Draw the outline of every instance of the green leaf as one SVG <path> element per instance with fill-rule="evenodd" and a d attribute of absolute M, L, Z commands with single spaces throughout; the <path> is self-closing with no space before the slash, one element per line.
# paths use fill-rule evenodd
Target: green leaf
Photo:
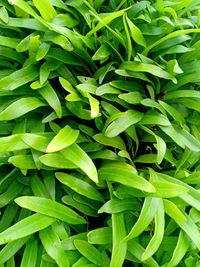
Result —
<path fill-rule="evenodd" d="M 56 113 L 59 119 L 60 118 L 62 117 L 62 110 L 60 101 L 55 91 L 52 86 L 48 83 L 46 85 L 38 90 L 39 92 L 42 96 L 52 108 Z"/>
<path fill-rule="evenodd" d="M 167 198 L 171 198 L 182 195 L 188 192 L 189 190 L 188 188 L 181 185 L 176 184 L 157 180 L 159 181 L 151 181 L 152 184 L 155 188 L 156 189 L 156 193 L 151 193 L 151 196 L 156 197 Z"/>
<path fill-rule="evenodd" d="M 191 134 L 187 131 L 183 129 L 182 129 L 179 127 L 175 127 L 176 132 L 178 133 L 181 140 L 185 145 L 187 147 L 191 150 L 197 152 L 199 152 L 200 150 L 200 142 Z"/>
<path fill-rule="evenodd" d="M 9 16 L 7 11 L 5 7 L 1 7 L 0 10 L 0 18 L 4 23 L 8 23 L 9 19 Z"/>
<path fill-rule="evenodd" d="M 139 211 L 141 209 L 141 205 L 140 204 L 137 200 L 133 198 L 129 198 L 121 199 L 120 200 L 116 198 L 112 198 L 112 199 L 106 202 L 98 211 L 98 213 L 103 213 L 103 212 L 111 214 L 118 213 L 122 212 L 126 210 L 135 210 Z"/>
<path fill-rule="evenodd" d="M 28 267 L 26 266 L 35 267 L 36 265 L 38 249 L 38 245 L 36 240 L 34 239 L 30 239 L 26 244 L 26 245 L 23 255 L 20 267 Z"/>
<path fill-rule="evenodd" d="M 107 25 L 113 20 L 116 18 L 117 18 L 123 15 L 124 13 L 128 8 L 126 9 L 122 9 L 122 10 L 115 12 L 110 13 L 112 14 L 107 14 L 103 19 L 99 18 L 101 17 L 94 14 L 94 13 L 90 11 L 94 17 L 98 18 L 99 22 L 92 30 L 87 33 L 88 38 L 89 37 L 91 36 L 98 31 L 103 27 Z"/>
<path fill-rule="evenodd" d="M 143 118 L 141 119 L 140 124 L 145 125 L 158 125 L 167 126 L 171 125 L 171 124 L 167 117 L 159 113 L 155 112 L 155 115 L 154 113 L 150 114 L 149 113 L 145 114 Z"/>
<path fill-rule="evenodd" d="M 171 217 L 174 219 L 178 220 L 179 221 L 185 221 L 186 219 L 186 218 L 182 211 L 180 211 L 180 210 L 177 206 L 177 205 L 173 203 L 173 202 L 166 199 L 163 200 L 165 212 Z"/>
<path fill-rule="evenodd" d="M 200 92 L 195 90 L 176 90 L 178 91 L 174 91 L 167 93 L 166 97 L 165 95 L 165 100 L 174 100 L 178 98 L 200 98 Z"/>
<path fill-rule="evenodd" d="M 102 196 L 97 190 L 96 188 L 85 181 L 77 178 L 74 176 L 70 175 L 66 173 L 57 172 L 55 175 L 56 175 L 56 177 L 60 182 L 69 187 L 76 192 L 91 199 L 103 202 L 104 200 Z"/>
<path fill-rule="evenodd" d="M 127 241 L 141 234 L 147 227 L 150 224 L 154 217 L 157 211 L 159 206 L 162 201 L 161 199 L 157 198 L 146 197 L 144 201 L 142 209 L 139 217 L 137 221 L 129 233 L 124 240 L 125 241 Z"/>
<path fill-rule="evenodd" d="M 14 38 L 12 36 L 12 38 L 4 36 L 0 36 L 0 40 L 1 46 L 3 46 L 12 48 L 16 48 L 20 41 L 20 39 Z"/>
<path fill-rule="evenodd" d="M 141 100 L 142 100 L 142 96 L 140 92 L 137 91 L 133 92 L 132 92 L 121 94 L 120 93 L 118 97 L 123 100 L 130 104 L 140 104 Z"/>
<path fill-rule="evenodd" d="M 28 236 L 26 237 L 24 237 L 17 240 L 15 240 L 6 244 L 0 252 L 0 264 L 2 264 L 4 266 L 3 264 L 5 263 L 21 249 L 28 240 L 30 237 Z"/>
<path fill-rule="evenodd" d="M 28 134 L 23 134 L 22 133 L 21 138 L 24 142 L 26 144 L 30 147 L 34 149 L 42 152 L 46 152 L 46 149 L 49 143 L 51 136 L 53 136 L 53 134 L 49 133 L 51 134 L 42 135 L 31 133 L 26 133 Z"/>
<path fill-rule="evenodd" d="M 75 241 L 74 239 L 74 244 L 78 251 L 86 258 L 91 262 L 99 266 L 103 265 L 102 264 L 102 256 L 100 252 L 92 245 L 87 242 L 88 241 L 80 240 L 76 239 Z"/>
<path fill-rule="evenodd" d="M 147 154 L 141 155 L 135 158 L 134 162 L 145 163 L 153 163 L 157 162 L 157 155 L 153 153 L 151 153 Z"/>
<path fill-rule="evenodd" d="M 49 199 L 33 196 L 23 196 L 18 198 L 14 200 L 18 205 L 22 207 L 30 210 L 36 212 L 64 221 L 71 224 L 80 224 L 85 223 L 85 220 L 79 215 L 69 208 L 64 205 Z"/>
<path fill-rule="evenodd" d="M 98 133 L 100 134 L 97 134 L 93 136 L 94 140 L 106 146 L 109 146 L 120 149 L 121 150 L 125 150 L 126 148 L 124 143 L 121 137 L 120 136 L 110 137 L 105 136 L 103 133 Z"/>
<path fill-rule="evenodd" d="M 66 252 L 64 250 L 61 245 L 61 242 L 57 234 L 53 229 L 51 226 L 47 228 L 40 231 L 39 233 L 40 239 L 47 253 L 51 258 L 55 260 L 59 267 L 69 267 L 70 265 Z"/>
<path fill-rule="evenodd" d="M 46 150 L 47 153 L 55 152 L 63 149 L 69 146 L 74 143 L 77 139 L 80 131 L 72 129 L 69 125 L 67 125 L 63 128 L 62 128 L 52 140 L 49 144 Z"/>
<path fill-rule="evenodd" d="M 0 233 L 0 244 L 4 244 L 28 236 L 45 228 L 52 224 L 55 220 L 55 218 L 51 218 L 43 215 L 41 214 L 35 214 L 33 215 L 32 215 L 23 219 L 12 226 L 8 228 L 4 231 Z"/>
<path fill-rule="evenodd" d="M 45 106 L 44 102 L 39 99 L 40 98 L 32 97 L 25 97 L 17 100 L 13 103 L 11 104 L 5 109 L 0 113 L 0 121 L 5 120 L 12 120 L 22 116 L 23 115 L 39 107 Z"/>
<path fill-rule="evenodd" d="M 32 169 L 36 169 L 36 165 L 34 161 L 32 156 L 30 155 L 15 155 L 17 156 L 13 156 L 9 158 L 8 162 L 12 164 L 16 167 L 21 169 L 22 170 Z"/>
<path fill-rule="evenodd" d="M 48 0 L 44 0 L 41 4 L 41 1 L 37 0 L 33 0 L 33 2 L 35 6 L 38 10 L 43 18 L 47 21 L 52 21 L 56 15 L 57 15 L 55 10 L 53 6 L 52 6 L 50 1 Z"/>
<path fill-rule="evenodd" d="M 118 213 L 120 214 L 112 214 L 112 238 L 113 242 L 112 249 L 112 253 L 110 267 L 114 267 L 117 266 L 122 267 L 126 256 L 127 245 L 126 242 L 122 242 L 126 234 L 126 230 L 124 220 L 124 214 L 122 213 Z"/>
<path fill-rule="evenodd" d="M 186 253 L 188 249 L 189 243 L 188 245 L 188 241 L 186 237 L 186 235 L 181 229 L 179 236 L 178 241 L 173 253 L 172 257 L 168 263 L 167 262 L 166 267 L 175 266 L 179 264 Z"/>
<path fill-rule="evenodd" d="M 127 17 L 129 16 L 126 16 L 126 18 L 131 34 L 132 39 L 138 44 L 144 47 L 146 47 L 146 43 L 145 38 L 144 38 L 142 33 L 138 27 Z"/>
<path fill-rule="evenodd" d="M 97 50 L 95 53 L 92 57 L 93 60 L 102 60 L 107 58 L 111 53 L 109 46 L 106 44 L 102 44 Z"/>
<path fill-rule="evenodd" d="M 143 115 L 143 113 L 133 110 L 127 110 L 129 111 L 119 113 L 119 115 L 107 128 L 105 132 L 105 135 L 109 137 L 114 137 L 121 133 L 131 126 L 132 125 L 137 123 L 142 119 Z"/>
<path fill-rule="evenodd" d="M 38 77 L 38 70 L 37 66 L 33 65 L 30 65 L 14 72 L 7 76 L 1 79 L 0 80 L 0 91 L 10 90 L 14 90 L 30 82 L 31 82 Z"/>
<path fill-rule="evenodd" d="M 17 195 L 21 193 L 24 188 L 24 186 L 18 182 L 14 180 L 8 187 L 6 191 L 4 193 L 0 194 L 0 208 L 4 207 L 5 206 L 13 200 Z"/>
<path fill-rule="evenodd" d="M 162 107 L 172 116 L 175 121 L 181 125 L 181 126 L 185 124 L 185 122 L 184 118 L 180 112 L 175 109 L 172 105 L 167 104 L 167 103 L 160 100 L 159 101 L 159 105 L 160 103 Z"/>
<path fill-rule="evenodd" d="M 162 68 L 152 64 L 148 64 L 140 62 L 132 61 L 126 61 L 128 62 L 124 62 L 120 65 L 120 69 L 127 70 L 127 71 L 142 72 L 146 72 L 158 77 L 163 78 L 169 80 L 174 80 L 174 76 L 171 75 L 171 74 L 164 70 Z"/>
<path fill-rule="evenodd" d="M 133 240 L 128 241 L 128 252 L 129 252 L 134 256 L 134 260 L 135 258 L 140 261 L 141 261 L 142 256 L 145 250 L 135 239 L 131 239 Z M 144 264 L 145 264 L 151 267 L 157 267 L 159 266 L 157 262 L 151 257 L 145 261 L 144 260 Z"/>
<path fill-rule="evenodd" d="M 92 244 L 108 244 L 112 243 L 112 228 L 110 227 L 101 227 L 103 228 L 98 228 L 89 232 L 88 232 L 87 236 L 88 238 L 88 242 Z"/>
<path fill-rule="evenodd" d="M 135 188 L 139 189 L 146 192 L 155 192 L 155 189 L 152 184 L 139 175 L 137 175 L 136 170 L 131 165 L 121 162 L 108 162 L 110 163 L 106 163 L 98 170 L 99 178 L 103 180 L 115 182 Z"/>
<path fill-rule="evenodd" d="M 70 161 L 86 173 L 90 179 L 96 183 L 98 183 L 98 176 L 96 168 L 94 164 L 88 155 L 76 144 L 73 144 L 63 150 L 61 152 L 66 159 Z"/>
<path fill-rule="evenodd" d="M 172 32 L 161 38 L 157 41 L 155 42 L 151 45 L 146 48 L 143 52 L 144 55 L 147 55 L 148 54 L 150 50 L 164 42 L 173 38 L 179 36 L 186 34 L 193 33 L 199 33 L 199 29 L 185 29 L 183 30 L 179 30 Z"/>
<path fill-rule="evenodd" d="M 170 215 L 175 221 L 182 229 L 187 235 L 194 243 L 199 250 L 200 248 L 200 233 L 198 228 L 194 222 L 192 220 L 189 215 L 185 214 L 186 220 L 183 221 L 183 220 L 180 221 L 176 219 L 177 218 L 173 216 L 171 212 Z"/>
<path fill-rule="evenodd" d="M 42 155 L 39 159 L 41 162 L 43 164 L 50 167 L 58 169 L 62 168 L 63 169 L 75 169 L 78 167 L 69 160 L 64 157 L 61 153 L 58 152 L 56 153 Z"/>
<path fill-rule="evenodd" d="M 158 206 L 155 216 L 155 227 L 154 234 L 145 250 L 145 251 L 142 256 L 142 261 L 144 261 L 150 258 L 158 249 L 163 239 L 165 227 L 165 216 L 163 202 L 161 201 Z"/>

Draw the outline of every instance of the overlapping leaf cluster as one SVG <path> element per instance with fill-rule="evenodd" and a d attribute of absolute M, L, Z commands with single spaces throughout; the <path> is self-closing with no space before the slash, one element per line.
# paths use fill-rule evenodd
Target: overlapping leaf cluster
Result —
<path fill-rule="evenodd" d="M 180 266 L 199 266 L 200 234 L 200 74 L 200 0 L 172 1 L 154 0 L 144 1 L 122 0 L 31 0 L 0 0 L 0 168 L 1 172 L 0 183 L 0 266 L 41 267 L 80 267 L 161 266 L 165 267 Z"/>

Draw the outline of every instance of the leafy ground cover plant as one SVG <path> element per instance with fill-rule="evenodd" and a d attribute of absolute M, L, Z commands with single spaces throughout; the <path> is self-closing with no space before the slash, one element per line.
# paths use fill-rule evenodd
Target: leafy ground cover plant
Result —
<path fill-rule="evenodd" d="M 1 172 L 0 181 L 0 266 L 41 267 L 82 267 L 161 266 L 165 267 L 182 266 L 194 267 L 200 265 L 199 253 L 200 247 L 200 95 L 199 87 L 200 79 L 200 18 L 199 14 L 200 0 L 175 1 L 89 0 L 64 1 L 60 0 L 0 0 L 0 168 Z"/>

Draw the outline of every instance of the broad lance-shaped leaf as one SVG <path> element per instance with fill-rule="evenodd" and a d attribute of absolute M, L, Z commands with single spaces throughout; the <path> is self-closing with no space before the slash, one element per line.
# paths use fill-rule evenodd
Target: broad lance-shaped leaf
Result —
<path fill-rule="evenodd" d="M 69 146 L 74 143 L 77 139 L 80 131 L 72 129 L 70 126 L 66 125 L 65 127 L 61 129 L 58 133 L 52 140 L 49 144 L 46 150 L 47 153 L 54 152 L 61 150 Z"/>
<path fill-rule="evenodd" d="M 57 14 L 54 8 L 51 3 L 51 1 L 47 0 L 43 0 L 42 2 L 39 0 L 33 0 L 33 2 L 35 6 L 38 10 L 43 18 L 47 21 L 52 21 Z"/>
<path fill-rule="evenodd" d="M 197 152 L 199 152 L 200 150 L 200 144 L 199 140 L 198 140 L 191 134 L 187 131 L 181 128 L 176 125 L 174 125 L 174 127 L 179 136 L 181 140 L 185 145 L 187 147 L 191 150 Z"/>
<path fill-rule="evenodd" d="M 159 203 L 155 216 L 155 227 L 154 234 L 147 246 L 142 256 L 142 261 L 144 261 L 150 258 L 158 249 L 163 239 L 165 227 L 165 215 L 163 203 L 162 199 Z"/>
<path fill-rule="evenodd" d="M 157 153 L 157 161 L 159 165 L 162 161 L 165 155 L 166 151 L 166 144 L 162 138 L 156 135 L 153 131 L 146 127 L 142 125 L 140 127 L 145 131 L 150 134 L 153 135 L 156 140 L 157 144 L 156 143 L 156 148 L 158 152 Z"/>
<path fill-rule="evenodd" d="M 76 192 L 91 199 L 103 202 L 104 200 L 102 196 L 99 192 L 99 191 L 95 189 L 95 187 L 84 181 L 66 173 L 58 172 L 54 175 L 56 175 L 56 177 L 60 182 L 69 187 Z"/>
<path fill-rule="evenodd" d="M 15 201 L 18 205 L 22 207 L 30 210 L 36 212 L 49 216 L 53 217 L 62 221 L 64 221 L 71 224 L 82 224 L 86 223 L 84 219 L 79 215 L 75 212 L 66 206 L 64 205 L 49 199 L 39 197 L 31 196 L 25 196 L 17 198 L 16 197 Z"/>
<path fill-rule="evenodd" d="M 96 183 L 98 183 L 98 177 L 97 170 L 93 162 L 89 156 L 76 144 L 75 143 L 73 144 L 61 151 L 61 152 L 66 159 L 70 161 L 83 171 L 84 171 L 89 178 Z"/>
<path fill-rule="evenodd" d="M 132 39 L 138 44 L 144 47 L 146 47 L 146 42 L 142 34 L 142 33 L 139 28 L 135 25 L 134 24 L 128 17 L 127 15 L 126 18 L 130 31 Z"/>
<path fill-rule="evenodd" d="M 140 112 L 133 110 L 127 110 L 129 111 L 119 113 L 117 118 L 113 121 L 111 123 L 107 128 L 105 132 L 105 135 L 109 137 L 114 137 L 118 135 L 123 132 L 132 125 L 138 123 L 142 118 L 144 114 L 141 112 Z"/>
<path fill-rule="evenodd" d="M 77 167 L 77 166 L 67 159 L 59 152 L 55 153 L 45 154 L 40 157 L 39 156 L 39 160 L 41 161 L 41 163 L 49 167 L 51 167 L 57 169 L 76 169 Z"/>
<path fill-rule="evenodd" d="M 45 106 L 46 104 L 38 98 L 34 97 L 26 97 L 19 99 L 10 105 L 0 113 L 0 121 L 5 120 L 12 120 L 22 116 L 23 115 L 39 107 Z"/>
<path fill-rule="evenodd" d="M 126 210 L 137 211 L 135 210 L 140 211 L 141 209 L 141 205 L 139 201 L 138 202 L 136 198 L 126 198 L 122 199 L 114 198 L 113 196 L 113 198 L 105 203 L 98 211 L 98 213 L 107 213 L 112 214 L 122 212 Z"/>
<path fill-rule="evenodd" d="M 126 235 L 126 231 L 124 219 L 124 215 L 123 213 L 120 213 L 116 214 L 112 214 L 112 238 L 113 242 L 112 247 L 112 251 L 110 267 L 114 267 L 119 266 L 117 267 L 122 267 L 126 256 L 127 247 L 127 243 L 122 241 Z"/>
<path fill-rule="evenodd" d="M 164 181 L 163 181 L 157 180 L 159 181 L 151 181 L 152 185 L 155 187 L 156 191 L 155 193 L 151 193 L 151 196 L 156 197 L 167 198 L 171 198 L 176 197 L 182 195 L 183 195 L 189 191 L 190 190 L 186 187 L 177 184 Z"/>
<path fill-rule="evenodd" d="M 16 167 L 21 169 L 21 170 L 25 169 L 23 170 L 30 169 L 35 169 L 37 168 L 32 156 L 33 155 L 17 155 L 15 156 L 11 156 L 8 161 L 8 162 L 12 164 Z"/>
<path fill-rule="evenodd" d="M 171 75 L 171 74 L 164 70 L 162 68 L 152 64 L 143 63 L 141 62 L 132 61 L 129 61 L 125 62 L 120 65 L 120 69 L 124 69 L 129 71 L 140 72 L 146 72 L 158 77 L 170 80 L 174 80 L 174 76 Z"/>
<path fill-rule="evenodd" d="M 22 137 L 22 134 L 15 134 L 8 136 L 4 137 L 0 137 L 0 152 L 9 152 L 21 150 L 29 148 L 29 146 L 25 143 L 23 141 L 21 137 Z"/>
<path fill-rule="evenodd" d="M 38 254 L 38 246 L 37 241 L 33 238 L 29 240 L 26 244 L 26 245 L 23 255 L 20 267 L 25 267 L 29 266 L 31 267 L 36 265 L 37 258 Z"/>
<path fill-rule="evenodd" d="M 169 209 L 167 209 L 167 211 L 166 211 L 171 218 L 175 219 L 174 220 L 179 226 L 188 236 L 194 243 L 199 250 L 200 250 L 200 233 L 199 229 L 190 216 L 185 213 L 184 214 L 186 218 L 186 220 L 178 220 L 176 216 L 174 216 L 174 213 Z M 166 209 L 166 207 L 165 206 L 165 211 Z"/>
<path fill-rule="evenodd" d="M 38 77 L 38 70 L 37 66 L 33 65 L 30 65 L 14 72 L 7 76 L 1 79 L 0 80 L 0 91 L 9 90 L 13 90 L 32 81 Z"/>
<path fill-rule="evenodd" d="M 145 250 L 138 241 L 135 240 L 137 239 L 132 239 L 128 241 L 128 247 L 127 245 L 128 252 L 130 252 L 134 257 L 140 261 L 141 261 L 142 256 Z M 144 264 L 150 267 L 159 267 L 158 263 L 151 257 L 145 261 Z"/>
<path fill-rule="evenodd" d="M 60 101 L 56 93 L 53 88 L 50 84 L 51 83 L 46 83 L 45 86 L 37 90 L 39 91 L 39 92 L 42 96 L 47 102 L 50 106 L 55 111 L 57 116 L 60 118 L 62 117 L 62 109 Z"/>
<path fill-rule="evenodd" d="M 55 260 L 59 267 L 69 267 L 70 265 L 66 252 L 64 250 L 61 245 L 61 242 L 58 235 L 51 226 L 47 228 L 40 231 L 39 235 L 40 237 L 40 239 L 47 253 L 51 258 Z"/>
<path fill-rule="evenodd" d="M 15 180 L 6 188 L 8 189 L 1 194 L 0 195 L 0 208 L 4 207 L 6 205 L 14 199 L 17 195 L 21 193 L 21 192 L 24 188 L 24 186 L 16 180 Z"/>
<path fill-rule="evenodd" d="M 196 29 L 196 28 L 194 29 L 190 29 L 178 30 L 170 33 L 159 39 L 151 45 L 146 48 L 143 52 L 143 55 L 149 55 L 147 54 L 151 51 L 150 50 L 164 42 L 171 39 L 176 37 L 179 36 L 186 34 L 193 33 L 200 33 L 200 29 Z"/>
<path fill-rule="evenodd" d="M 103 260 L 102 255 L 99 250 L 96 249 L 93 245 L 88 243 L 88 242 L 84 240 L 80 240 L 76 239 L 75 241 L 74 239 L 74 244 L 77 250 L 86 258 L 91 262 L 97 265 L 98 266 L 102 266 L 102 262 Z"/>
<path fill-rule="evenodd" d="M 108 244 L 112 243 L 112 227 L 101 227 L 103 228 L 98 228 L 91 231 L 87 234 L 88 242 L 92 244 Z"/>
<path fill-rule="evenodd" d="M 137 221 L 129 233 L 124 240 L 125 241 L 129 240 L 141 234 L 151 222 L 153 219 L 157 211 L 159 204 L 160 206 L 161 199 L 157 198 L 146 197 L 144 201 L 142 209 L 139 217 Z"/>
<path fill-rule="evenodd" d="M 172 201 L 165 199 L 163 199 L 164 207 L 165 211 L 169 216 L 175 220 L 182 221 L 186 221 L 186 218 L 182 211 L 178 208 L 176 204 L 175 205 Z"/>
<path fill-rule="evenodd" d="M 21 139 L 29 146 L 34 149 L 42 152 L 46 152 L 46 149 L 51 139 L 54 135 L 53 133 L 46 133 L 42 135 L 42 134 L 27 133 L 25 134 L 21 134 Z"/>
<path fill-rule="evenodd" d="M 91 110 L 91 117 L 94 118 L 98 116 L 99 112 L 99 101 L 95 98 L 92 96 L 90 95 L 92 94 L 87 93 L 87 96 L 90 104 Z"/>
<path fill-rule="evenodd" d="M 103 164 L 103 166 L 99 169 L 98 173 L 100 179 L 115 182 L 135 188 L 139 189 L 146 192 L 155 192 L 155 189 L 153 185 L 141 176 L 137 175 L 136 171 L 133 166 L 130 165 L 122 162 L 108 162 L 110 163 Z"/>
<path fill-rule="evenodd" d="M 3 264 L 5 263 L 21 249 L 21 247 L 23 247 L 25 243 L 29 240 L 30 236 L 26 236 L 26 237 L 21 238 L 17 240 L 10 242 L 3 247 L 0 252 L 0 265 L 1 263 L 3 267 L 4 266 Z"/>
<path fill-rule="evenodd" d="M 172 91 L 168 92 L 166 96 L 165 95 L 165 100 L 170 100 L 170 101 L 180 98 L 200 98 L 200 92 L 195 90 L 174 90 L 176 91 Z"/>
<path fill-rule="evenodd" d="M 126 150 L 126 148 L 125 144 L 120 136 L 110 137 L 105 136 L 103 133 L 98 133 L 100 134 L 97 134 L 93 136 L 94 140 L 101 144 L 108 146 L 109 146 L 120 149 L 121 150 Z"/>
<path fill-rule="evenodd" d="M 166 267 L 177 266 L 179 264 L 186 253 L 188 249 L 189 245 L 189 243 L 186 237 L 186 233 L 184 233 L 181 229 L 179 236 L 177 244 L 175 248 L 171 259 L 166 265 Z"/>
<path fill-rule="evenodd" d="M 4 36 L 0 36 L 0 42 L 2 46 L 13 48 L 17 48 L 15 47 L 19 44 L 20 40 L 21 39 L 13 38 L 12 36 L 12 38 Z"/>
<path fill-rule="evenodd" d="M 92 36 L 92 35 L 98 31 L 103 27 L 107 25 L 113 20 L 116 18 L 117 18 L 123 15 L 129 8 L 125 8 L 127 9 L 123 9 L 115 12 L 108 13 L 102 20 L 99 16 L 95 16 L 95 15 L 92 11 L 91 14 L 97 18 L 98 18 L 100 22 L 89 32 L 87 34 L 88 37 Z"/>
<path fill-rule="evenodd" d="M 53 223 L 56 219 L 51 217 L 46 216 L 41 214 L 36 214 L 32 215 L 23 219 L 12 226 L 8 228 L 0 234 L 0 243 L 1 245 L 27 236 L 39 231 L 47 227 Z"/>

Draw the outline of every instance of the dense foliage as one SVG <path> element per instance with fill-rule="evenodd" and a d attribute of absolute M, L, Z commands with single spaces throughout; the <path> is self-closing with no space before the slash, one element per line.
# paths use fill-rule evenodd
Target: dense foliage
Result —
<path fill-rule="evenodd" d="M 200 265 L 199 253 L 200 247 L 200 75 L 200 0 L 171 1 L 155 0 L 142 1 L 126 0 L 30 0 L 0 0 L 0 187 L 0 266 L 15 267 L 82 267 L 161 266 L 165 267 L 182 266 L 194 267 Z"/>

